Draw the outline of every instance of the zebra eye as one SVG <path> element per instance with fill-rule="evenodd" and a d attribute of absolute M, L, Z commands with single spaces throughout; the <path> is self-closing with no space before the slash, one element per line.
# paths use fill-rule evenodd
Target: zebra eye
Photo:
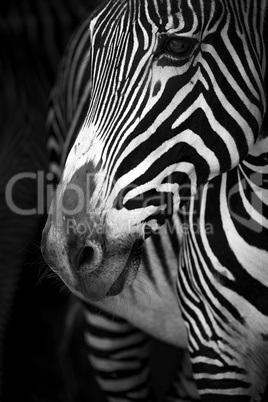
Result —
<path fill-rule="evenodd" d="M 191 39 L 187 38 L 172 38 L 167 42 L 166 46 L 166 50 L 174 55 L 175 55 L 183 57 L 187 56 L 192 50 L 194 46 L 194 42 Z"/>

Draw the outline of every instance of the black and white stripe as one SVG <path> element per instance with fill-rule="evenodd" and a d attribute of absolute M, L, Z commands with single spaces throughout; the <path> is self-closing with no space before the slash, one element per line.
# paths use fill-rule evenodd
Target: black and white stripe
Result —
<path fill-rule="evenodd" d="M 189 208 L 189 232 L 185 236 L 179 272 L 178 291 L 183 314 L 189 333 L 191 357 L 200 394 L 206 400 L 223 400 L 228 394 L 228 399 L 236 401 L 259 400 L 267 381 L 267 336 L 268 332 L 267 305 L 267 288 L 268 284 L 267 265 L 268 254 L 267 187 L 267 153 L 257 156 L 250 156 L 237 168 L 215 179 L 204 190 L 201 198 L 191 201 Z M 209 232 L 205 229 L 208 223 L 213 226 L 213 231 Z"/>
<path fill-rule="evenodd" d="M 94 174 L 94 184 L 87 207 L 95 213 L 88 217 L 84 210 L 73 218 L 77 225 L 87 220 L 103 224 L 105 241 L 93 233 L 84 246 L 95 258 L 77 267 L 68 256 L 77 253 L 83 241 L 79 236 L 69 236 L 64 222 L 58 228 L 55 223 L 58 210 L 52 212 L 44 233 L 45 253 L 54 252 L 51 264 L 71 289 L 85 299 L 94 299 L 97 289 L 99 300 L 106 297 L 116 275 L 110 267 L 111 257 L 102 244 L 119 246 L 130 239 L 145 238 L 159 229 L 165 220 L 180 211 L 184 217 L 182 244 L 180 252 L 177 284 L 179 301 L 188 333 L 190 355 L 199 392 L 203 401 L 260 401 L 265 386 L 268 368 L 267 357 L 268 322 L 266 309 L 268 244 L 267 237 L 267 155 L 266 82 L 265 16 L 267 1 L 240 0 L 204 1 L 157 0 L 151 1 L 113 0 L 104 2 L 85 24 L 89 26 L 82 39 L 75 38 L 67 55 L 72 64 L 63 63 L 62 73 L 54 92 L 51 123 L 58 114 L 66 127 L 67 143 L 63 158 L 67 156 L 72 139 L 76 139 L 66 161 L 60 187 L 55 197 L 55 203 L 61 203 L 70 185 L 81 185 L 86 190 L 86 172 Z M 74 91 L 82 101 L 69 107 Z M 179 52 L 172 51 L 173 45 L 179 46 Z M 179 53 L 186 46 L 189 50 L 184 54 Z"/>

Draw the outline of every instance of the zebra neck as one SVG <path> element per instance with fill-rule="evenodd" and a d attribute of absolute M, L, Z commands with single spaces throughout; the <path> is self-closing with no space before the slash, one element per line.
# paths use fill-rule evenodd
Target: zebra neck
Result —
<path fill-rule="evenodd" d="M 251 148 L 249 151 L 249 156 L 251 156 L 255 158 L 267 158 L 268 152 L 268 128 L 267 130 L 263 128 L 261 132 L 260 137 L 257 141 Z"/>
<path fill-rule="evenodd" d="M 268 140 L 264 139 L 255 144 L 247 158 L 236 167 L 224 175 L 219 180 L 215 180 L 221 182 L 220 197 L 220 202 L 223 207 L 221 213 L 224 218 L 223 220 L 231 231 L 233 231 L 232 227 L 240 227 L 240 232 L 247 236 L 257 236 L 259 239 L 265 234 L 267 245 L 262 247 L 267 249 L 268 219 L 268 155 L 267 148 Z M 226 222 L 229 222 L 228 226 Z"/>
<path fill-rule="evenodd" d="M 244 176 L 248 181 L 253 183 L 257 180 L 262 189 L 268 188 L 268 180 L 267 182 L 268 176 L 268 135 L 264 135 L 266 136 L 258 140 L 251 149 L 246 159 L 240 165 L 244 171 Z M 246 167 L 246 173 L 245 171 L 244 167 Z"/>
<path fill-rule="evenodd" d="M 252 184 L 252 188 L 254 188 L 254 184 L 260 188 L 264 190 L 268 189 L 268 136 L 264 136 L 266 137 L 261 139 L 256 142 L 256 143 L 251 149 L 246 159 L 240 164 L 241 172 L 243 172 L 243 175 L 247 182 Z"/>
<path fill-rule="evenodd" d="M 238 166 L 239 188 L 239 197 L 242 201 L 244 206 L 247 210 L 247 212 L 251 219 L 257 223 L 258 232 L 261 228 L 268 226 L 268 138 L 259 141 L 255 145 L 245 160 Z"/>

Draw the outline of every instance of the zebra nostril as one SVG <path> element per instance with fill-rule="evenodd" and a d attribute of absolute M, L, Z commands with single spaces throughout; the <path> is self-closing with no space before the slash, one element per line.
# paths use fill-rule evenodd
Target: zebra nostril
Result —
<path fill-rule="evenodd" d="M 89 246 L 85 246 L 79 257 L 77 269 L 80 270 L 87 266 L 91 265 L 94 260 L 95 256 L 95 252 L 93 247 Z"/>

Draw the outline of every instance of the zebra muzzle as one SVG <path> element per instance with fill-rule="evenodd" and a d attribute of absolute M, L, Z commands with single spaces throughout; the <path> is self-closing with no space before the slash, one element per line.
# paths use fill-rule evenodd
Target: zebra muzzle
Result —
<path fill-rule="evenodd" d="M 79 274 L 83 274 L 83 271 L 90 272 L 91 272 L 98 268 L 102 260 L 103 256 L 102 248 L 101 247 L 98 243 L 91 241 L 87 241 L 85 245 L 82 249 L 82 250 L 77 253 L 77 255 L 72 258 L 71 257 L 72 264 L 75 269 Z"/>
<path fill-rule="evenodd" d="M 130 285 L 136 278 L 141 261 L 141 252 L 143 241 L 141 240 L 136 240 L 132 247 L 125 266 L 124 266 L 123 270 L 119 276 L 113 284 L 107 293 L 107 296 L 115 296 L 121 293 L 124 287 Z"/>

